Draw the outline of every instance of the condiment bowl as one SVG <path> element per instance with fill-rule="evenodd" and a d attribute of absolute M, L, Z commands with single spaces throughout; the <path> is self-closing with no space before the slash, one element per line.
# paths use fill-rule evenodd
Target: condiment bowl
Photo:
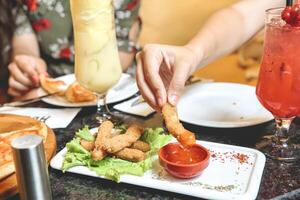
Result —
<path fill-rule="evenodd" d="M 167 172 L 173 176 L 178 178 L 182 178 L 186 179 L 195 177 L 201 174 L 203 171 L 209 164 L 210 153 L 206 148 L 198 144 L 195 144 L 189 147 L 183 147 L 178 143 L 169 143 L 161 148 L 159 152 L 159 159 L 160 165 L 164 167 Z"/>

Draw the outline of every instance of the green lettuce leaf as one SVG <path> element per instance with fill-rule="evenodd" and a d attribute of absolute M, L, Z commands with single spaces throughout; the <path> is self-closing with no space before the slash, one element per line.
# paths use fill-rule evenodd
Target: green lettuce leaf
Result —
<path fill-rule="evenodd" d="M 66 153 L 62 168 L 63 172 L 64 172 L 69 169 L 76 166 L 84 166 L 88 163 L 85 163 L 90 159 L 90 155 L 88 154 L 75 153 L 71 152 L 67 152 L 67 155 Z"/>
<path fill-rule="evenodd" d="M 151 145 L 151 150 L 148 152 L 149 156 L 157 153 L 161 147 L 168 143 L 169 141 L 173 139 L 173 136 L 164 134 L 164 129 L 162 128 L 147 128 L 141 139 L 142 140 L 146 142 Z"/>
<path fill-rule="evenodd" d="M 90 152 L 89 152 L 80 145 L 80 138 L 76 138 L 67 143 L 66 146 L 68 150 L 66 154 L 64 159 L 62 168 L 63 172 L 72 167 L 79 166 L 85 166 L 88 161 L 89 160 L 91 159 L 91 155 Z"/>
<path fill-rule="evenodd" d="M 89 168 L 94 171 L 99 175 L 101 175 L 109 178 L 117 182 L 119 182 L 120 178 L 120 175 L 125 174 L 129 174 L 137 176 L 141 176 L 143 175 L 145 171 L 149 170 L 152 166 L 152 161 L 150 157 L 138 163 L 136 163 L 120 159 L 113 157 L 107 157 L 100 161 L 95 161 L 91 160 L 90 166 Z"/>
<path fill-rule="evenodd" d="M 70 142 L 66 144 L 66 146 L 68 150 L 68 152 L 76 153 L 89 154 L 90 154 L 89 151 L 88 151 L 81 146 L 80 142 L 80 138 L 76 138 L 70 141 Z"/>
<path fill-rule="evenodd" d="M 85 127 L 81 129 L 76 132 L 75 135 L 80 138 L 88 141 L 94 141 L 95 139 L 95 137 L 90 133 L 89 128 L 87 125 L 85 126 L 83 126 Z"/>

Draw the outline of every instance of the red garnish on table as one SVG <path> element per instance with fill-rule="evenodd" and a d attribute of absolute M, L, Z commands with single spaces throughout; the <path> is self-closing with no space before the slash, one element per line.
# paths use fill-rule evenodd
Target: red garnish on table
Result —
<path fill-rule="evenodd" d="M 249 161 L 249 155 L 241 153 L 235 152 L 235 151 L 220 153 L 222 152 L 215 152 L 211 150 L 210 151 L 210 155 L 211 153 L 212 160 L 217 160 L 222 163 L 225 163 L 225 160 L 236 161 L 237 161 L 241 164 L 247 164 L 252 165 L 253 163 Z"/>
<path fill-rule="evenodd" d="M 288 6 L 282 11 L 281 16 L 284 21 L 288 24 L 294 27 L 300 27 L 300 4 L 296 3 L 298 4 L 296 4 L 292 6 Z"/>

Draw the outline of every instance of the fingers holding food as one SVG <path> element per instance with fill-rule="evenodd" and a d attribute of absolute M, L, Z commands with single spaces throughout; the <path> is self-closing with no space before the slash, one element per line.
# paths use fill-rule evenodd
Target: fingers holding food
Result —
<path fill-rule="evenodd" d="M 129 127 L 125 133 L 126 134 L 123 134 L 117 135 L 109 139 L 106 139 L 103 144 L 103 149 L 108 152 L 110 153 L 114 153 L 119 151 L 125 148 L 125 147 L 129 147 L 135 142 L 139 139 L 142 134 L 144 130 L 143 129 L 140 125 L 134 124 L 130 126 Z"/>
<path fill-rule="evenodd" d="M 145 160 L 146 156 L 145 153 L 137 149 L 127 148 L 125 148 L 113 154 L 117 157 L 121 159 L 130 161 L 135 162 L 141 162 L 139 161 Z"/>
<path fill-rule="evenodd" d="M 16 79 L 11 76 L 8 81 L 9 87 L 10 88 L 14 90 L 19 92 L 20 93 L 25 93 L 31 89 L 28 86 L 24 85 L 21 83 L 15 80 Z"/>
<path fill-rule="evenodd" d="M 143 141 L 139 140 L 135 142 L 130 146 L 130 148 L 139 150 L 143 152 L 148 152 L 151 148 L 149 144 Z"/>
<path fill-rule="evenodd" d="M 13 62 L 9 64 L 8 67 L 10 74 L 10 78 L 12 78 L 24 85 L 24 86 L 31 87 L 34 85 L 33 81 L 23 72 L 20 70 L 16 64 L 16 63 Z"/>
<path fill-rule="evenodd" d="M 31 77 L 33 78 L 34 77 L 38 79 L 39 74 L 46 73 L 46 63 L 40 58 L 32 56 L 24 55 L 18 55 L 14 57 L 14 61 L 22 71 L 23 72 L 27 74 Z"/>
<path fill-rule="evenodd" d="M 40 85 L 39 76 L 41 74 L 47 74 L 47 66 L 44 60 L 38 57 L 26 55 L 16 55 L 13 60 L 11 64 L 12 64 L 10 71 L 11 76 L 13 76 L 16 80 L 25 85 L 33 87 L 37 87 Z"/>
<path fill-rule="evenodd" d="M 90 91 L 81 86 L 78 82 L 75 82 L 69 86 L 66 91 L 65 95 L 66 99 L 70 102 L 83 102 L 94 101 L 96 100 L 96 96 Z"/>
<path fill-rule="evenodd" d="M 136 80 L 137 78 L 137 83 L 139 90 L 141 93 L 143 97 L 151 107 L 157 110 L 159 110 L 158 105 L 156 101 L 155 95 L 152 92 L 145 79 L 144 71 L 143 68 L 143 64 L 141 58 L 141 52 L 140 52 L 136 55 L 137 65 L 137 73 Z"/>
<path fill-rule="evenodd" d="M 178 116 L 176 107 L 171 105 L 168 103 L 167 103 L 163 106 L 162 111 L 162 115 L 164 119 L 166 126 L 168 130 L 182 145 L 186 146 L 190 146 L 194 144 L 195 144 L 196 141 L 194 133 L 190 132 L 191 131 L 186 130 L 180 122 Z"/>

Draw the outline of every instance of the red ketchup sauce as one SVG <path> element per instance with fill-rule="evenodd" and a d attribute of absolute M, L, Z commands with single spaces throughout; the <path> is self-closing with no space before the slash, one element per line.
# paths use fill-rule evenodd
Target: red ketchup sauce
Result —
<path fill-rule="evenodd" d="M 167 161 L 178 164 L 194 164 L 199 162 L 203 160 L 207 157 L 207 152 L 206 152 L 202 149 L 196 146 L 189 146 L 183 147 L 182 145 L 174 143 L 175 144 L 169 144 L 164 150 L 162 153 L 164 155 L 162 155 Z"/>

